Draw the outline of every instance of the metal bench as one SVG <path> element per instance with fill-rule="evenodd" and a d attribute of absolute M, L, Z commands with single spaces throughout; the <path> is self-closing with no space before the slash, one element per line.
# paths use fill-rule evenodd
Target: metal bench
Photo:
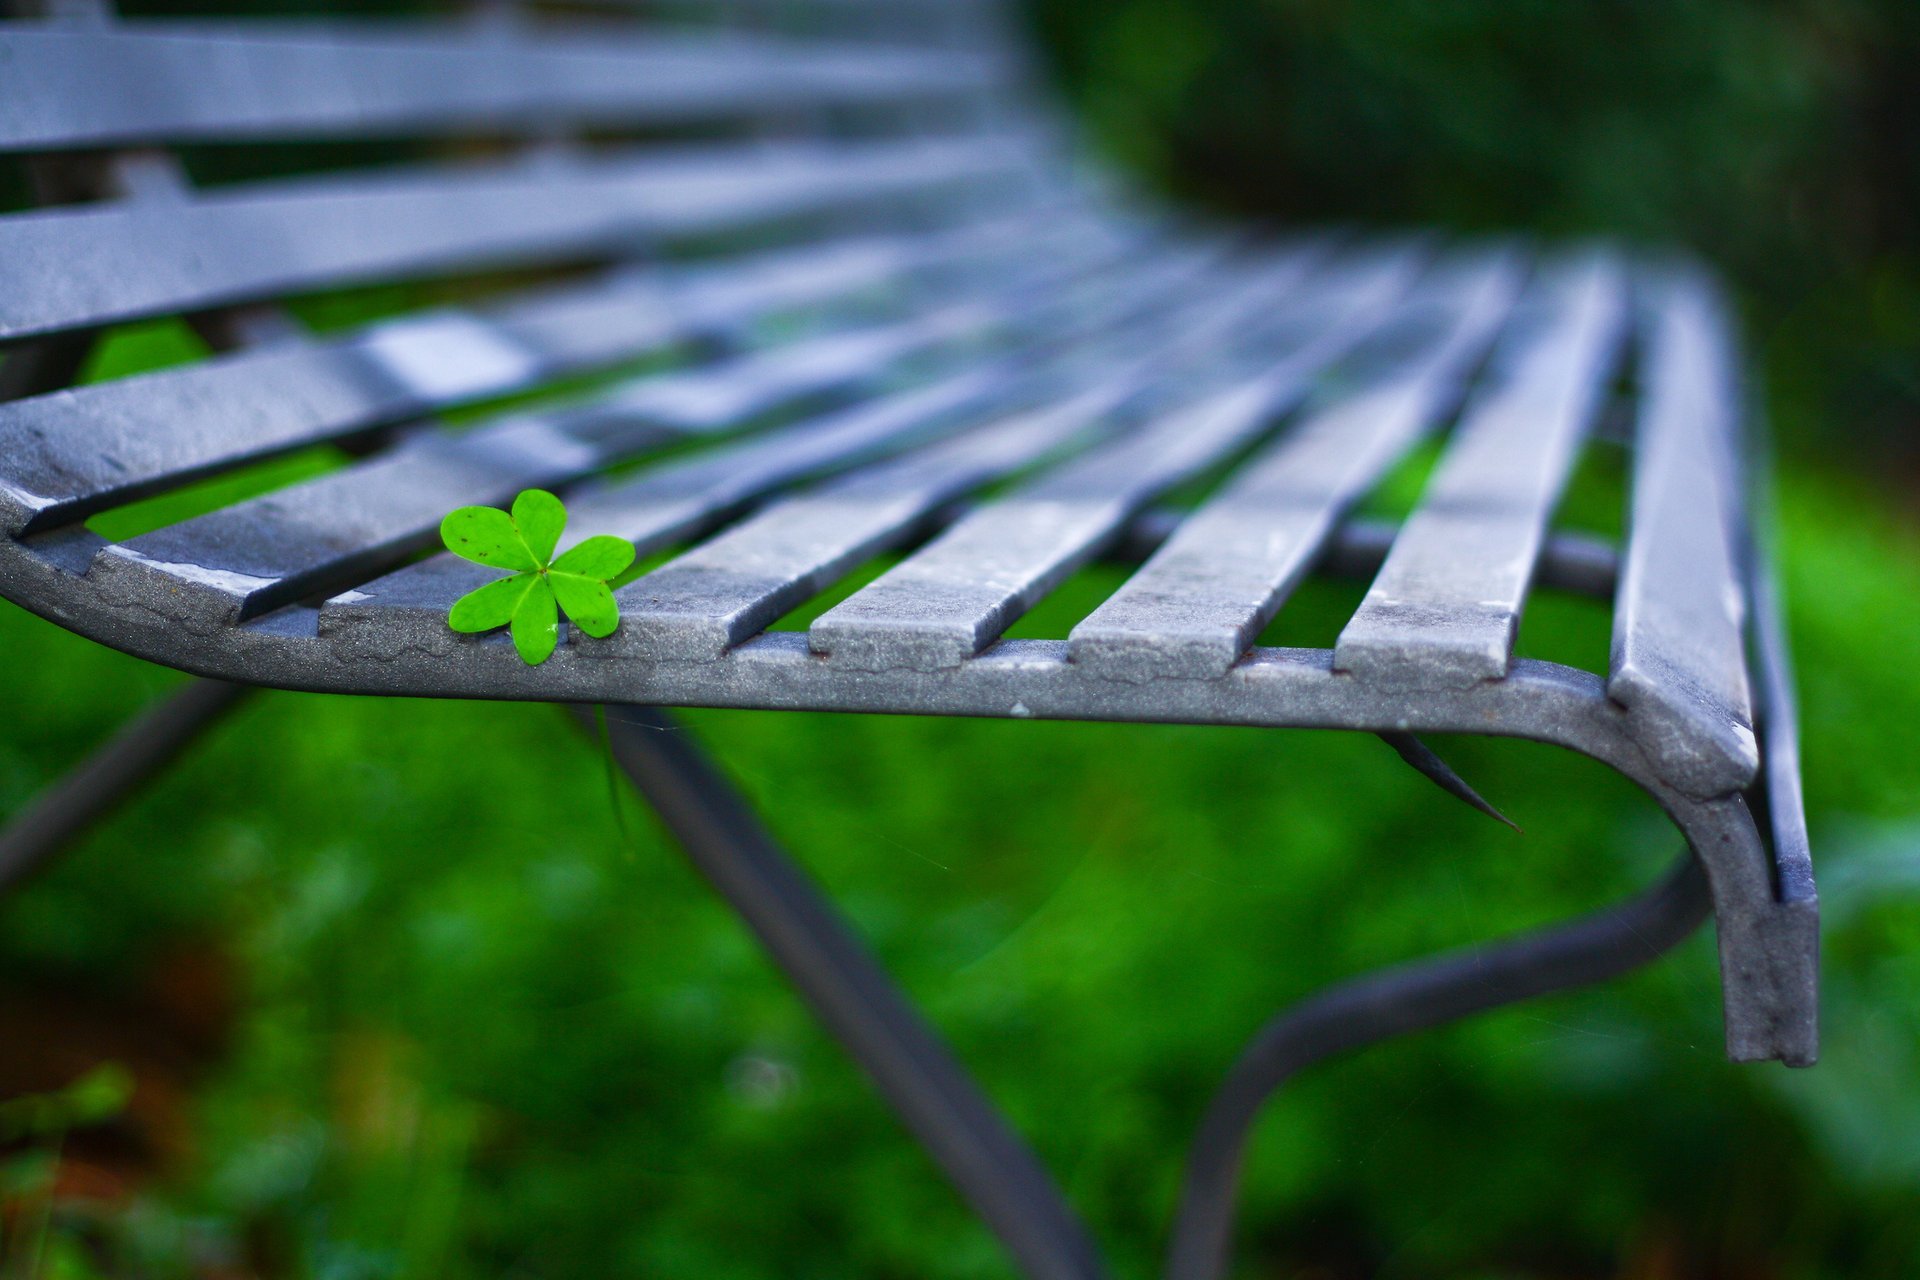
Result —
<path fill-rule="evenodd" d="M 730 4 L 667 3 L 644 25 L 613 1 L 404 21 L 120 20 L 94 2 L 56 3 L 0 25 L 0 146 L 46 208 L 0 214 L 0 593 L 99 643 L 206 677 L 135 723 L 0 835 L 0 882 L 15 882 L 252 687 L 620 705 L 611 746 L 642 792 L 1029 1274 L 1097 1276 L 1097 1253 L 1040 1166 L 685 735 L 653 733 L 673 705 L 1305 727 L 1375 732 L 1454 794 L 1479 802 L 1417 734 L 1475 733 L 1534 739 L 1595 757 L 1643 787 L 1678 827 L 1690 851 L 1649 895 L 1566 927 L 1351 982 L 1274 1021 L 1248 1048 L 1199 1128 L 1168 1272 L 1192 1280 L 1224 1267 L 1239 1149 L 1261 1102 L 1293 1071 L 1332 1052 L 1638 966 L 1715 917 L 1731 1057 L 1813 1061 L 1817 921 L 1780 624 L 1748 520 L 1750 422 L 1723 300 L 1697 265 L 1611 249 L 1329 234 L 1276 236 L 1194 224 L 1144 206 L 1076 165 L 999 13 L 968 0 Z M 662 561 L 618 592 L 624 621 L 608 639 L 571 635 L 544 665 L 526 666 L 505 637 L 454 634 L 447 609 L 486 574 L 437 549 L 441 515 L 536 486 L 567 496 L 574 535 L 615 534 Z M 326 473 L 111 542 L 89 523 L 123 506 L 323 443 L 342 451 Z M 1612 655 L 1605 672 L 1512 656 L 1521 614 L 1535 588 L 1612 600 Z M 216 354 L 134 377 L 72 385 L 101 334 L 152 317 L 184 317 Z M 1262 647 L 1259 638 L 1305 575 L 1370 576 L 1373 585 L 1331 649 Z M 1556 504 L 1583 457 L 1627 453 L 1630 533 L 1618 541 L 1556 530 Z M 1097 558 L 1136 566 L 1112 597 L 1052 638 L 1002 638 L 1039 601 Z M 342 329 L 303 326 L 287 299 L 395 282 L 413 309 Z M 1396 521 L 1353 514 L 1406 457 L 1439 441 L 1438 460 L 1411 513 Z M 772 624 L 876 561 L 890 566 L 799 631 Z M 361 142 L 347 169 L 290 143 Z"/>

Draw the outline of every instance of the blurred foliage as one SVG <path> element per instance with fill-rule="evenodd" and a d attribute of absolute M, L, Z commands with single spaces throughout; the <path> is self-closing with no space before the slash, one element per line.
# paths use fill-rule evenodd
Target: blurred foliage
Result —
<path fill-rule="evenodd" d="M 1898 484 L 1916 396 L 1914 9 L 1889 3 L 1464 4 L 1043 0 L 1037 17 L 1101 145 L 1168 190 L 1227 210 L 1282 217 L 1625 234 L 1694 244 L 1735 273 L 1766 357 L 1773 410 L 1796 454 L 1783 479 L 1780 544 L 1805 702 L 1806 778 L 1828 920 L 1826 1062 L 1808 1073 L 1724 1063 L 1713 945 L 1704 936 L 1642 975 L 1375 1050 L 1303 1077 L 1269 1110 L 1250 1160 L 1241 1255 L 1247 1277 L 1619 1277 L 1623 1280 L 1894 1280 L 1920 1258 L 1920 675 L 1920 525 Z M 550 708 L 261 694 L 0 913 L 0 1065 L 44 1076 L 7 1115 L 51 1116 L 0 1162 L 0 1276 L 592 1277 L 981 1280 L 1008 1275 L 1002 1256 L 648 818 L 612 807 L 599 748 Z M 687 716 L 1042 1151 L 1124 1275 L 1152 1274 L 1187 1136 L 1235 1047 L 1278 1007 L 1346 974 L 1584 911 L 1649 881 L 1674 851 L 1670 827 L 1622 781 L 1576 757 L 1514 742 L 1442 741 L 1448 759 L 1527 829 L 1517 837 L 1440 795 L 1369 737 L 1336 734 L 703 712 Z M 178 679 L 0 605 L 0 815 L 9 813 Z M 1605 658 L 1604 611 L 1549 596 L 1528 614 L 1523 651 L 1593 664 Z M 304 455 L 97 521 L 112 535 L 178 518 L 178 505 L 293 481 L 337 459 Z M 1325 645 L 1355 602 L 1354 584 L 1312 582 L 1282 614 L 1269 641 Z M 178 325 L 118 333 L 91 377 L 194 357 Z M 1021 626 L 1057 631 L 1115 583 L 1106 569 L 1082 576 Z M 1564 518 L 1600 530 L 1618 520 L 1618 475 L 1593 475 Z M 117 1047 L 79 1068 L 57 1050 L 46 1009 Z M 309 303 L 336 325 L 407 302 L 369 295 Z M 1416 494 L 1432 455 L 1413 460 L 1375 500 L 1391 510 Z M 474 753 L 517 763 L 513 789 L 487 784 Z M 209 1006 L 224 1035 L 188 1033 Z"/>
<path fill-rule="evenodd" d="M 1370 0 L 1030 0 L 1036 24 L 1097 144 L 1165 189 L 1223 210 L 1300 222 L 1437 223 L 1475 232 L 1526 229 L 1564 236 L 1597 233 L 1692 247 L 1720 265 L 1742 289 L 1781 431 L 1801 451 L 1869 449 L 1897 457 L 1907 476 L 1920 457 L 1920 6 L 1905 0 L 1596 0 L 1587 4 L 1551 0 Z"/>

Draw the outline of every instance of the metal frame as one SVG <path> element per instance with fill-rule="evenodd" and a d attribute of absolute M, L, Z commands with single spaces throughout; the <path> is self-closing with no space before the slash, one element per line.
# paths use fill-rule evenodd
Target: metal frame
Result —
<path fill-rule="evenodd" d="M 467 642 L 434 621 L 335 639 L 319 632 L 314 608 L 284 608 L 253 623 L 196 631 L 157 600 L 112 605 L 98 594 L 75 595 L 66 570 L 50 558 L 0 542 L 0 565 L 16 601 L 74 630 L 138 656 L 222 680 L 314 691 L 572 702 L 1157 722 L 1519 737 L 1563 747 L 1603 762 L 1640 786 L 1661 806 L 1705 865 L 1715 901 L 1730 1057 L 1805 1065 L 1816 1057 L 1818 902 L 1791 851 L 1805 849 L 1803 819 L 1781 804 L 1795 795 L 1772 783 L 1769 840 L 1738 791 L 1695 795 L 1663 769 L 1667 759 L 1648 751 L 1636 716 L 1609 697 L 1601 677 L 1557 664 L 1521 659 L 1504 680 L 1418 692 L 1354 680 L 1334 670 L 1329 650 L 1256 649 L 1217 681 L 1163 680 L 1143 685 L 1105 679 L 1068 660 L 1065 642 L 1009 640 L 958 667 L 933 672 L 855 670 L 809 651 L 804 633 L 768 631 L 709 661 L 658 661 L 635 655 L 608 656 L 590 644 L 566 645 L 541 668 L 524 667 L 503 636 Z M 1791 735 L 1781 687 L 1774 686 L 1764 732 Z M 1791 757 L 1769 753 L 1768 776 Z"/>

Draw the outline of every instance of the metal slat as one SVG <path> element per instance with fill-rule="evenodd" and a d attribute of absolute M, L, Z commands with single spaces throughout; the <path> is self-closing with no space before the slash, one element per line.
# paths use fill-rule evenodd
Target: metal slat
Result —
<path fill-rule="evenodd" d="M 503 503 L 521 488 L 559 486 L 619 459 L 693 435 L 721 431 L 739 420 L 711 418 L 690 396 L 683 405 L 673 391 L 677 376 L 668 373 L 580 408 L 512 415 L 464 435 L 431 434 L 352 468 L 107 547 L 89 572 L 105 592 L 138 590 L 128 577 L 170 581 L 179 608 L 210 624 L 232 623 L 363 572 L 427 538 L 445 511 L 467 503 Z M 741 376 L 768 393 L 746 416 L 874 374 L 912 345 L 934 340 L 921 323 L 860 334 L 831 335 L 794 349 L 756 355 L 733 362 Z M 759 360 L 778 365 L 764 380 L 747 371 Z M 701 389 L 711 385 L 712 372 L 698 369 L 690 374 Z M 817 353 L 822 363 L 809 369 L 806 358 Z"/>
<path fill-rule="evenodd" d="M 963 425 L 965 415 L 979 416 L 1041 392 L 1065 358 L 1055 347 L 1071 344 L 1125 310 L 1182 281 L 1181 277 L 1207 261 L 1201 257 L 1167 268 L 1148 262 L 1127 276 L 1126 289 L 1086 307 L 1065 299 L 1066 328 L 1049 331 L 1026 349 L 1024 361 L 1005 357 L 933 383 L 815 418 L 683 462 L 651 469 L 627 482 L 577 493 L 570 507 L 569 538 L 605 533 L 631 542 L 641 556 L 696 534 L 715 518 L 778 485 L 902 447 Z M 320 625 L 331 635 L 356 626 L 393 626 L 402 610 L 420 610 L 442 618 L 453 600 L 494 575 L 451 555 L 439 555 L 404 568 L 326 603 Z"/>
<path fill-rule="evenodd" d="M 1256 290 L 1242 281 L 1239 294 L 1208 298 L 1168 322 L 1157 317 L 1147 334 L 1133 333 L 1108 350 L 1079 353 L 1075 373 L 1080 386 L 1050 403 L 805 495 L 789 498 L 632 584 L 622 593 L 623 625 L 612 641 L 627 651 L 673 660 L 713 660 L 879 551 L 898 544 L 931 519 L 940 507 L 983 485 L 1114 429 L 1119 412 L 1140 398 L 1169 350 L 1195 350 L 1242 314 Z M 1310 264 L 1295 262 L 1276 270 L 1301 272 Z"/>
<path fill-rule="evenodd" d="M 685 434 L 717 432 L 865 380 L 885 377 L 888 369 L 942 346 L 984 336 L 1002 319 L 991 305 L 960 303 L 909 323 L 868 330 L 859 330 L 775 348 L 746 359 L 691 369 L 675 375 L 644 381 L 605 402 L 607 411 L 669 425 Z"/>
<path fill-rule="evenodd" d="M 460 436 L 429 435 L 354 467 L 108 547 L 98 553 L 88 574 L 103 592 L 132 600 L 160 591 L 181 615 L 201 627 L 230 624 L 311 593 L 361 578 L 428 537 L 446 510 L 465 503 L 503 503 L 521 488 L 563 485 L 603 466 L 677 439 L 743 425 L 741 419 L 715 420 L 695 398 L 678 396 L 672 388 L 682 380 L 710 390 L 715 380 L 710 369 L 646 378 L 580 406 L 512 415 Z M 736 404 L 744 418 L 758 417 L 785 403 L 885 375 L 900 357 L 967 331 L 1009 326 L 1022 314 L 1029 291 L 1059 284 L 1063 262 L 1043 259 L 987 307 L 968 302 L 896 324 L 808 339 L 800 352 L 775 348 L 731 361 L 730 379 L 760 391 L 765 398 Z"/>
<path fill-rule="evenodd" d="M 147 143 L 417 135 L 483 127 L 521 135 L 571 127 L 633 127 L 799 108 L 870 104 L 894 107 L 985 91 L 1007 80 L 1007 61 L 987 54 L 843 44 L 733 32 L 713 35 L 537 29 L 502 35 L 482 29 L 406 23 L 333 22 L 323 27 L 267 22 L 146 21 L 94 27 L 37 23 L 0 23 L 0 64 L 6 67 L 8 92 L 0 100 L 0 150 L 53 150 Z"/>
<path fill-rule="evenodd" d="M 1434 339 L 1409 359 L 1394 362 L 1375 380 L 1322 405 L 1228 480 L 1221 490 L 1175 527 L 1165 544 L 1114 594 L 1071 631 L 1069 657 L 1099 674 L 1129 680 L 1220 677 L 1246 652 L 1315 562 L 1345 512 L 1451 407 L 1463 379 L 1507 317 L 1523 276 L 1517 254 L 1501 253 L 1439 269 L 1444 281 L 1423 284 L 1422 293 L 1451 314 Z"/>
<path fill-rule="evenodd" d="M 225 468 L 474 400 L 525 390 L 554 377 L 591 370 L 690 338 L 731 335 L 756 316 L 930 273 L 950 285 L 962 264 L 986 266 L 1016 248 L 1025 253 L 1041 230 L 1020 220 L 922 238 L 873 237 L 765 253 L 716 267 L 627 269 L 581 285 L 547 289 L 480 310 L 438 309 L 381 322 L 334 340 L 277 344 L 181 367 L 0 404 L 0 529 L 19 537 Z"/>
<path fill-rule="evenodd" d="M 975 193 L 1018 175 L 1031 150 L 1003 136 L 987 138 L 852 144 L 783 143 L 659 150 L 643 158 L 546 160 L 480 169 L 414 170 L 251 184 L 173 201 L 124 201 L 0 217 L 0 340 L 201 307 L 252 297 L 361 283 L 376 279 L 623 255 L 647 248 L 651 237 L 706 233 L 969 184 Z"/>
<path fill-rule="evenodd" d="M 1539 287 L 1549 311 L 1533 333 L 1517 334 L 1509 367 L 1483 378 L 1484 390 L 1473 397 L 1435 473 L 1364 600 L 1336 643 L 1334 667 L 1364 679 L 1383 679 L 1421 686 L 1504 678 L 1548 522 L 1617 366 L 1625 301 L 1620 270 L 1610 258 L 1598 254 L 1544 271 Z"/>
<path fill-rule="evenodd" d="M 1338 289 L 1290 305 L 1283 291 L 1257 286 L 1248 300 L 1277 308 L 1283 327 L 1311 320 L 1312 330 L 1294 346 L 1263 349 L 1240 334 L 1229 340 L 1249 346 L 1243 357 L 1261 364 L 1260 372 L 1201 392 L 1151 424 L 971 513 L 926 547 L 817 620 L 809 631 L 812 649 L 853 667 L 935 669 L 958 665 L 998 637 L 1018 616 L 1101 549 L 1147 501 L 1250 442 L 1309 388 L 1312 377 L 1381 323 L 1421 266 L 1422 252 L 1406 249 L 1378 256 L 1342 279 Z"/>
<path fill-rule="evenodd" d="M 1037 229 L 1025 242 L 1017 262 L 999 264 L 1007 273 L 982 272 L 993 286 L 988 294 L 970 297 L 978 285 L 947 292 L 937 310 L 884 328 L 863 330 L 770 349 L 749 359 L 710 365 L 643 382 L 606 402 L 609 410 L 668 424 L 687 432 L 715 431 L 798 401 L 812 393 L 869 378 L 894 364 L 945 345 L 963 348 L 1004 340 L 1012 330 L 1030 327 L 1022 306 L 1048 298 L 1057 310 L 1083 299 L 1158 287 L 1170 275 L 1174 280 L 1204 264 L 1212 251 L 1183 249 L 1128 264 L 1136 279 L 1113 269 L 1122 251 L 1141 252 L 1147 247 L 1139 241 Z"/>
<path fill-rule="evenodd" d="M 1641 390 L 1630 508 L 1630 532 L 1616 600 L 1608 695 L 1640 718 L 1648 745 L 1678 786 L 1701 795 L 1745 787 L 1759 767 L 1743 638 L 1746 608 L 1736 552 L 1741 510 L 1734 456 L 1736 417 L 1741 397 L 1725 309 L 1704 275 L 1680 269 L 1644 278 L 1648 320 L 1641 349 Z"/>
<path fill-rule="evenodd" d="M 701 661 L 719 658 L 729 647 L 753 635 L 867 559 L 909 535 L 943 503 L 996 478 L 1032 464 L 1093 431 L 1118 398 L 1110 388 L 1094 388 L 1047 408 L 1021 414 L 812 493 L 784 501 L 620 591 L 622 628 L 605 644 L 660 660 Z"/>
<path fill-rule="evenodd" d="M 995 364 L 839 410 L 683 461 L 649 469 L 627 482 L 577 494 L 569 501 L 568 542 L 605 533 L 633 543 L 642 557 L 700 533 L 722 515 L 779 486 L 915 442 L 962 414 L 1016 395 L 1026 382 L 1005 364 Z M 422 612 L 442 620 L 455 599 L 499 575 L 494 571 L 442 553 L 338 595 L 321 607 L 321 633 L 341 637 L 356 628 L 391 626 L 402 612 Z M 447 644 L 463 642 L 448 631 Z"/>

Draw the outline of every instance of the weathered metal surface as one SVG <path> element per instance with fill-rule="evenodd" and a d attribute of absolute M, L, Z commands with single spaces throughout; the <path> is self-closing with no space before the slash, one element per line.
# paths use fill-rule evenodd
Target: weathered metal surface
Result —
<path fill-rule="evenodd" d="M 971 657 L 1086 560 L 1148 501 L 1253 441 L 1311 387 L 1311 378 L 1381 324 L 1418 269 L 1420 256 L 1409 251 L 1384 256 L 1303 297 L 1289 297 L 1286 288 L 1257 285 L 1235 316 L 1254 333 L 1207 335 L 1236 357 L 1141 427 L 971 513 L 923 549 L 812 624 L 811 647 L 854 666 L 932 669 L 951 666 Z M 1303 341 L 1261 339 L 1269 318 L 1245 312 L 1273 312 L 1281 330 L 1305 330 Z"/>
<path fill-rule="evenodd" d="M 1519 261 L 1505 254 L 1467 266 L 1443 291 L 1453 310 L 1431 344 L 1353 388 L 1338 391 L 1232 475 L 1220 490 L 1172 530 L 1168 540 L 1126 584 L 1073 629 L 1069 649 L 1072 660 L 1116 679 L 1218 678 L 1249 649 L 1315 560 L 1340 519 L 1413 443 L 1433 428 L 1509 310 L 1521 273 Z"/>
<path fill-rule="evenodd" d="M 1028 290 L 1061 284 L 1061 274 L 1051 260 L 1004 283 L 997 298 L 952 303 L 926 315 L 819 336 L 739 356 L 717 371 L 704 366 L 640 379 L 580 404 L 508 415 L 461 435 L 424 434 L 351 468 L 148 533 L 104 550 L 89 575 L 109 595 L 131 600 L 166 593 L 179 609 L 212 621 L 237 621 L 341 581 L 363 579 L 429 538 L 446 510 L 473 503 L 505 503 L 523 487 L 559 487 L 600 467 L 689 436 L 718 434 L 747 424 L 781 405 L 886 375 L 903 354 L 967 332 L 1011 324 Z"/>
<path fill-rule="evenodd" d="M 1056 390 L 1057 402 L 993 419 L 996 396 L 1019 397 L 1019 376 L 1004 354 L 969 371 L 964 361 L 927 384 L 926 400 L 875 401 L 872 417 L 803 422 L 710 460 L 697 456 L 582 499 L 587 528 L 622 532 L 656 548 L 719 529 L 697 552 L 625 590 L 627 624 L 609 641 L 567 645 L 543 668 L 524 669 L 502 639 L 455 637 L 444 625 L 444 606 L 473 582 L 469 571 L 419 568 L 374 585 L 357 581 L 429 535 L 433 519 L 452 505 L 526 484 L 589 474 L 605 457 L 643 442 L 629 422 L 596 439 L 590 415 L 578 435 L 538 414 L 506 418 L 461 437 L 418 437 L 335 477 L 183 525 L 113 548 L 75 526 L 4 544 L 9 595 L 73 627 L 161 661 L 230 678 L 303 687 L 487 697 L 650 700 L 663 703 L 1345 727 L 1386 732 L 1494 732 L 1558 742 L 1605 758 L 1660 794 L 1690 804 L 1728 795 L 1718 742 L 1676 736 L 1673 720 L 1624 703 L 1592 676 L 1577 722 L 1518 673 L 1460 688 L 1357 681 L 1334 670 L 1332 654 L 1254 649 L 1222 666 L 1121 669 L 1080 659 L 1060 643 L 1003 642 L 928 671 L 809 651 L 802 637 L 758 631 L 901 537 L 951 521 L 946 506 L 980 483 L 1079 441 L 1156 380 L 1136 381 L 1175 345 L 1139 337 L 1094 360 Z M 1813 901 L 1803 853 L 1788 876 L 1754 836 L 1745 852 L 1711 853 L 1728 986 L 1730 1048 L 1738 1055 L 1810 1059 L 1813 1041 Z M 897 457 L 727 528 L 724 516 L 791 481 L 902 448 Z M 1574 543 L 1556 561 L 1570 582 L 1604 587 L 1613 569 L 1607 553 Z M 1129 500 L 1068 546 L 1072 561 L 1116 532 L 1139 503 Z M 320 613 L 297 600 L 331 583 L 355 587 Z M 1201 288 L 1159 320 L 1171 332 L 1181 307 L 1203 317 L 1210 300 Z M 1226 368 L 1247 354 L 1224 341 L 1208 354 Z M 1621 598 L 1653 588 L 1648 566 L 1637 588 L 1620 576 Z M 192 554 L 168 559 L 169 540 L 186 537 Z M 1669 319 L 1643 333 L 1643 346 L 1674 326 Z M 1153 333 L 1152 308 L 1132 332 Z M 1229 314 L 1222 288 L 1213 314 Z"/>
<path fill-rule="evenodd" d="M 17 534 L 49 528 L 175 484 L 286 451 L 625 361 L 681 341 L 745 342 L 753 325 L 785 309 L 818 306 L 880 288 L 901 299 L 952 297 L 964 276 L 1004 271 L 1045 228 L 1024 217 L 922 237 L 872 235 L 756 254 L 715 266 L 619 268 L 586 284 L 543 288 L 488 307 L 416 312 L 332 338 L 281 342 L 187 365 L 0 403 L 0 529 Z"/>
<path fill-rule="evenodd" d="M 1650 321 L 1644 331 L 1629 537 L 1616 605 L 1608 694 L 1641 714 L 1650 748 L 1693 788 L 1731 790 L 1752 782 L 1758 766 L 1744 644 L 1748 608 L 1735 549 L 1742 504 L 1734 435 L 1743 400 L 1724 313 L 1710 282 L 1696 270 L 1642 274 Z"/>
<path fill-rule="evenodd" d="M 1514 343 L 1519 346 L 1482 379 L 1487 388 L 1471 401 L 1416 509 L 1408 516 L 1369 595 L 1343 630 L 1335 647 L 1335 667 L 1359 677 L 1420 685 L 1498 678 L 1505 673 L 1552 508 L 1566 482 L 1616 363 L 1624 300 L 1619 270 L 1601 256 L 1574 266 L 1549 267 L 1541 286 L 1543 314 Z"/>

